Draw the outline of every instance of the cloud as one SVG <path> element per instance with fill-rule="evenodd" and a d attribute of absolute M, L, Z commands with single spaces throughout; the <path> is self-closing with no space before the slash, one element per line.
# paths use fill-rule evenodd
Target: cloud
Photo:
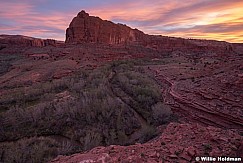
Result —
<path fill-rule="evenodd" d="M 35 37 L 46 38 L 53 38 L 57 39 L 64 40 L 65 32 L 65 28 L 67 27 L 72 15 L 67 16 L 67 14 L 60 12 L 56 11 L 46 12 L 41 13 L 36 11 L 35 6 L 36 8 L 35 4 L 28 3 L 10 2 L 3 2 L 1 3 L 0 12 L 1 10 L 0 19 L 1 22 L 0 27 L 0 33 L 11 34 L 18 34 L 27 35 Z"/>
<path fill-rule="evenodd" d="M 115 22 L 119 22 L 124 23 L 134 28 L 137 28 L 144 31 L 145 33 L 167 35 L 181 37 L 188 37 L 201 38 L 216 39 L 234 42 L 241 40 L 239 38 L 242 30 L 242 20 L 241 16 L 243 13 L 243 0 L 234 0 L 230 1 L 226 0 L 186 0 L 182 2 L 178 0 L 171 1 L 167 0 L 161 1 L 147 1 L 143 0 L 138 2 L 118 3 L 114 6 L 109 6 L 94 8 L 90 11 L 94 15 L 98 15 L 105 19 L 111 20 Z"/>
<path fill-rule="evenodd" d="M 64 40 L 65 35 L 65 31 L 73 17 L 77 15 L 78 12 L 84 9 L 92 15 L 102 17 L 100 18 L 129 25 L 134 28 L 137 28 L 149 34 L 157 34 L 182 37 L 186 37 L 214 39 L 224 40 L 232 42 L 242 42 L 243 10 L 243 0 L 183 0 L 185 1 L 177 0 L 168 0 L 158 1 L 142 0 L 138 1 L 120 0 L 115 1 L 111 0 L 105 0 L 101 1 L 95 0 L 84 1 L 74 0 L 70 1 L 62 0 L 37 0 L 33 1 L 29 0 L 22 0 L 21 2 L 16 0 L 8 0 L 10 1 L 1 2 L 0 11 L 0 33 L 17 34 L 24 34 L 42 38 L 49 37 Z"/>
<path fill-rule="evenodd" d="M 1 2 L 0 9 L 0 13 L 1 17 L 6 18 L 14 18 L 23 16 L 29 13 L 30 13 L 31 10 L 33 6 L 29 4 L 25 3 L 14 3 L 8 2 L 4 1 L 6 2 Z"/>

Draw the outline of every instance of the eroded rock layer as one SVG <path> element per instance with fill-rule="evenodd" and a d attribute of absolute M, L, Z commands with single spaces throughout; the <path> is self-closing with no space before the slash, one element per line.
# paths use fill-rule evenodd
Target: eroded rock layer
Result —
<path fill-rule="evenodd" d="M 134 45 L 134 44 L 159 51 L 162 54 L 166 54 L 174 52 L 179 53 L 194 53 L 201 54 L 205 53 L 210 54 L 224 55 L 235 54 L 239 54 L 242 44 L 233 44 L 223 41 L 207 40 L 187 39 L 170 37 L 158 35 L 149 35 L 142 32 L 136 29 L 133 29 L 128 26 L 121 24 L 116 24 L 110 21 L 104 20 L 98 17 L 89 16 L 89 14 L 82 10 L 76 17 L 74 17 L 66 31 L 66 43 L 70 44 L 83 43 L 97 43 L 101 44 L 122 45 Z"/>
<path fill-rule="evenodd" d="M 19 35 L 0 35 L 0 44 L 1 46 L 8 45 L 14 45 L 21 46 L 26 47 L 24 46 L 38 47 L 42 47 L 50 45 L 55 46 L 58 42 L 58 41 L 51 39 L 42 39 L 25 36 Z"/>

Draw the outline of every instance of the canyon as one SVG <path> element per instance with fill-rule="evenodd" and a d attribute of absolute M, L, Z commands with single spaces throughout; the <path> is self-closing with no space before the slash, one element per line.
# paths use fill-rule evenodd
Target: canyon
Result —
<path fill-rule="evenodd" d="M 195 157 L 200 156 L 216 156 L 243 157 L 243 44 L 212 40 L 188 39 L 163 36 L 150 35 L 122 24 L 118 24 L 89 15 L 86 11 L 81 11 L 74 17 L 66 31 L 66 38 L 65 42 L 48 39 L 40 39 L 17 35 L 0 35 L 0 124 L 0 162 L 55 162 L 59 163 L 74 162 L 196 162 Z"/>

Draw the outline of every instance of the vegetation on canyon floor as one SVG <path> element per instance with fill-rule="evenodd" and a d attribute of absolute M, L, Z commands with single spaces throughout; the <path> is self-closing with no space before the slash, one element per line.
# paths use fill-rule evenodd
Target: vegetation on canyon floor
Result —
<path fill-rule="evenodd" d="M 27 83 L 23 86 L 19 85 L 13 88 L 9 88 L 9 93 L 1 97 L 1 106 L 0 121 L 2 125 L 0 132 L 0 141 L 6 143 L 0 143 L 0 153 L 1 159 L 5 162 L 44 162 L 61 154 L 66 155 L 90 149 L 96 146 L 114 144 L 128 145 L 137 142 L 144 142 L 156 135 L 156 126 L 166 123 L 171 120 L 172 113 L 169 107 L 163 104 L 160 88 L 152 77 L 147 74 L 139 61 L 129 61 L 117 61 L 104 65 L 93 70 L 80 70 L 71 76 L 58 79 L 50 79 L 49 81 L 34 83 Z"/>

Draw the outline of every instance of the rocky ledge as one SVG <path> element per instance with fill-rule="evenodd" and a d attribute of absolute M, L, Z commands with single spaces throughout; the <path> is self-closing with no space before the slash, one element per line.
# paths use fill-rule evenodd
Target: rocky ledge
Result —
<path fill-rule="evenodd" d="M 52 46 L 56 46 L 56 45 L 61 43 L 61 41 L 57 41 L 53 39 L 42 39 L 25 36 L 19 35 L 0 35 L 0 46 L 2 46 L 11 45 L 9 46 L 15 45 L 25 47 L 25 46 L 34 47 L 42 47 L 50 45 Z"/>
<path fill-rule="evenodd" d="M 129 146 L 125 146 L 113 145 L 106 147 L 97 147 L 89 151 L 68 156 L 59 156 L 55 159 L 50 162 L 55 163 L 74 163 L 78 162 L 81 163 L 110 162 L 139 162 L 137 163 L 148 162 L 152 163 L 161 162 L 181 162 L 179 163 L 188 162 L 195 162 L 195 158 L 198 156 L 210 156 L 215 157 L 222 156 L 239 157 L 243 157 L 243 137 L 239 135 L 232 130 L 224 130 L 219 128 L 211 127 L 206 127 L 196 124 L 188 124 L 170 123 L 166 128 L 161 135 L 148 142 L 144 144 L 137 144 Z"/>

